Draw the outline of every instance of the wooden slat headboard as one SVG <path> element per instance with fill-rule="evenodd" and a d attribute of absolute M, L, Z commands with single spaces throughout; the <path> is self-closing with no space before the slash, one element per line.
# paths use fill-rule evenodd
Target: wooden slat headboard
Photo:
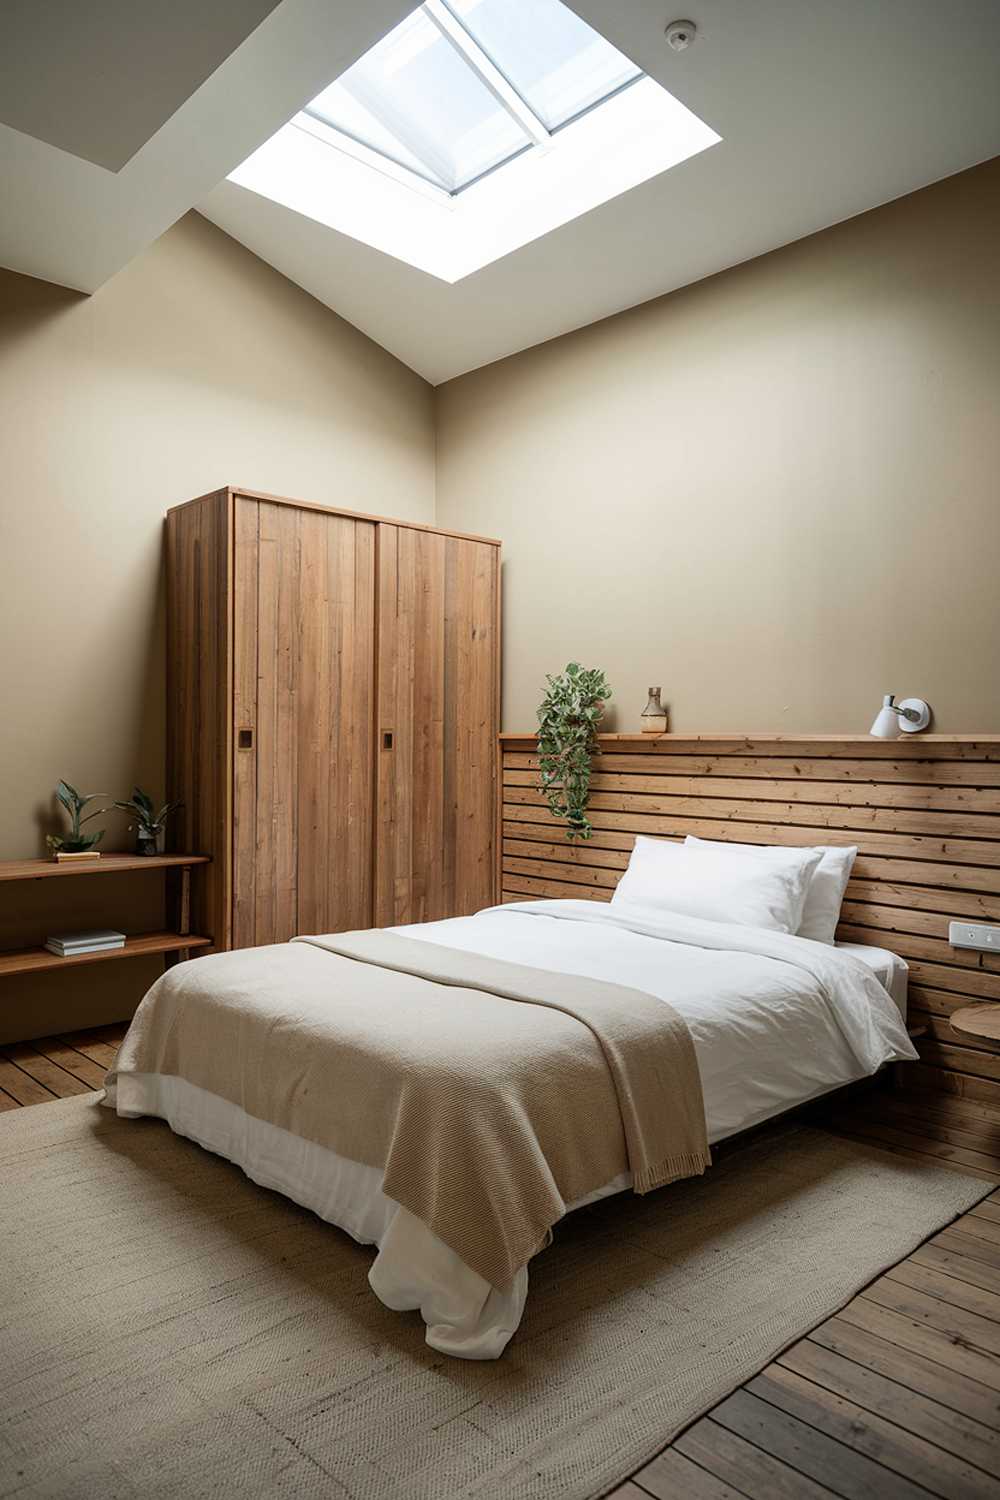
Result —
<path fill-rule="evenodd" d="M 905 1083 L 947 1090 L 1000 1105 L 1000 1045 L 960 1037 L 948 1024 L 953 1010 L 977 1001 L 1000 1001 L 1000 956 L 950 947 L 947 923 L 956 918 L 1000 923 L 1000 736 L 967 737 L 923 736 L 892 742 L 868 738 L 603 735 L 591 782 L 590 817 L 595 833 L 589 841 L 568 842 L 563 825 L 551 817 L 538 787 L 534 736 L 501 736 L 503 779 L 501 888 L 503 901 L 540 897 L 610 898 L 638 833 L 678 840 L 689 834 L 715 839 L 771 844 L 858 844 L 859 852 L 843 908 L 838 938 L 892 948 L 910 964 L 910 1023 L 928 1028 L 918 1045 L 922 1062 L 905 1066 Z"/>

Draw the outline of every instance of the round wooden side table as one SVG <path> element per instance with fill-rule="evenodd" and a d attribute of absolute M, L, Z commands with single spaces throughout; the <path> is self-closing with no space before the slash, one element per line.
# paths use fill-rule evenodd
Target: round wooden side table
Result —
<path fill-rule="evenodd" d="M 954 1012 L 950 1019 L 951 1028 L 964 1035 L 977 1036 L 1000 1042 L 1000 1003 L 979 1003 L 964 1007 Z"/>

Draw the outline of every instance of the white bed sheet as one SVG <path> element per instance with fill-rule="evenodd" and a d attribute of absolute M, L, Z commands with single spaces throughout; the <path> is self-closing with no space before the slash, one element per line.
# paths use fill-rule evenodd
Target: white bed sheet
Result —
<path fill-rule="evenodd" d="M 908 994 L 908 966 L 902 957 L 884 948 L 850 943 L 836 943 L 836 950 L 859 959 L 871 968 L 898 1008 L 904 1023 L 907 1016 Z"/>
<path fill-rule="evenodd" d="M 474 916 L 392 929 L 407 936 L 529 965 L 602 978 L 667 998 L 689 1023 L 701 1071 L 709 1138 L 713 1143 L 869 1073 L 890 1056 L 913 1055 L 887 993 L 874 1048 L 863 1065 L 829 1003 L 803 992 L 803 972 L 765 958 L 683 947 L 683 986 L 664 962 L 664 940 L 615 925 L 597 903 L 559 902 L 489 909 Z M 528 1286 L 527 1267 L 502 1291 L 492 1288 L 412 1215 L 382 1193 L 380 1173 L 248 1115 L 234 1105 L 183 1080 L 157 1075 L 122 1077 L 113 1103 L 121 1115 L 160 1115 L 177 1131 L 239 1165 L 253 1180 L 281 1192 L 379 1250 L 368 1276 L 373 1290 L 386 1305 L 397 1310 L 418 1309 L 427 1323 L 427 1344 L 445 1353 L 471 1359 L 498 1358 L 520 1322 Z M 905 1003 L 905 964 L 886 950 L 844 945 L 847 960 L 861 961 Z M 624 1174 L 566 1211 L 631 1187 L 631 1176 Z"/>

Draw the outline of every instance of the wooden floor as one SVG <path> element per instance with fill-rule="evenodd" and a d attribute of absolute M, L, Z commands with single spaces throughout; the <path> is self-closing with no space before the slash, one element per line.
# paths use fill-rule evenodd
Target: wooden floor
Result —
<path fill-rule="evenodd" d="M 929 1494 L 955 1500 L 1000 1499 L 1000 1192 L 995 1192 L 859 1294 L 853 1301 L 688 1428 L 632 1479 L 614 1491 L 614 1500 L 814 1500 L 832 1495 L 847 1500 L 925 1500 Z M 1000 1109 L 942 1095 L 877 1092 L 821 1120 L 839 1133 L 877 1142 L 894 1153 L 935 1159 L 989 1183 L 1000 1183 Z"/>
<path fill-rule="evenodd" d="M 119 1044 L 127 1028 L 124 1023 L 58 1037 L 0 1046 L 0 1111 L 23 1106 L 33 1105 L 101 1088 L 106 1071 L 113 1061 Z"/>
<path fill-rule="evenodd" d="M 957 1500 L 1000 1499 L 1000 1194 L 998 1190 L 860 1293 L 853 1301 L 688 1428 L 613 1495 L 619 1500 L 821 1500 L 925 1500 L 928 1495 Z M 877 1142 L 894 1153 L 935 1159 L 984 1182 L 1000 1184 L 1000 1108 L 948 1096 L 878 1091 L 822 1116 L 823 1123 L 842 1134 Z M 124 1025 L 0 1048 L 0 1109 L 36 1104 L 99 1087 L 125 1029 Z"/>

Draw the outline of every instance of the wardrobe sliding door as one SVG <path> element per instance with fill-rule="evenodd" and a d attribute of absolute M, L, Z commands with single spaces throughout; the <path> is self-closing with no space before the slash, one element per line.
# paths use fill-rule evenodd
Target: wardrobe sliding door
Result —
<path fill-rule="evenodd" d="M 498 618 L 499 550 L 495 545 L 389 524 L 378 525 L 378 718 L 375 865 L 375 925 L 428 921 L 472 912 L 495 901 L 495 808 L 498 714 Z"/>
<path fill-rule="evenodd" d="M 234 563 L 234 814 L 233 833 L 234 947 L 282 942 L 295 935 L 369 927 L 373 919 L 372 856 L 374 801 L 375 523 L 289 505 L 236 497 Z"/>

